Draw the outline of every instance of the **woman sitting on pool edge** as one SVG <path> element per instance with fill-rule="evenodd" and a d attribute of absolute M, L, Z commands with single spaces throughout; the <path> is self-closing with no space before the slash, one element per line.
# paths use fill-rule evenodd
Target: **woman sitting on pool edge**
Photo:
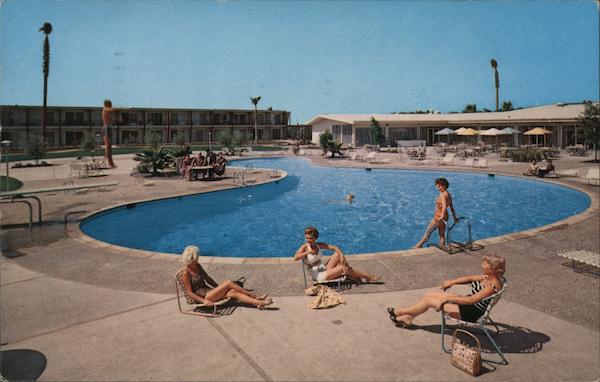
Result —
<path fill-rule="evenodd" d="M 274 302 L 267 294 L 259 297 L 230 280 L 225 281 L 219 284 L 208 275 L 198 262 L 200 251 L 197 246 L 187 246 L 182 253 L 182 261 L 186 266 L 182 272 L 182 281 L 187 295 L 185 296 L 196 302 L 210 306 L 226 297 L 229 297 L 240 302 L 250 304 L 255 306 L 261 310 Z"/>
<path fill-rule="evenodd" d="M 408 308 L 386 308 L 390 318 L 397 326 L 404 327 L 410 326 L 415 318 L 432 308 L 438 311 L 442 309 L 454 318 L 470 322 L 476 322 L 485 312 L 491 300 L 482 301 L 501 290 L 503 286 L 503 276 L 505 272 L 505 258 L 492 254 L 483 256 L 482 263 L 482 275 L 463 276 L 452 280 L 447 280 L 442 283 L 440 292 L 428 292 L 420 301 Z M 452 285 L 471 283 L 471 295 L 463 296 L 446 292 Z"/>
<path fill-rule="evenodd" d="M 351 267 L 348 263 L 345 256 L 339 247 L 321 242 L 317 242 L 319 234 L 318 230 L 314 227 L 307 227 L 304 232 L 306 241 L 297 251 L 294 257 L 295 260 L 300 260 L 304 258 L 310 273 L 313 280 L 321 282 L 328 280 L 333 280 L 345 275 L 350 278 L 360 281 L 364 279 L 368 282 L 374 282 L 379 281 L 381 277 L 359 271 Z M 321 256 L 320 249 L 331 250 L 335 253 L 325 262 Z"/>

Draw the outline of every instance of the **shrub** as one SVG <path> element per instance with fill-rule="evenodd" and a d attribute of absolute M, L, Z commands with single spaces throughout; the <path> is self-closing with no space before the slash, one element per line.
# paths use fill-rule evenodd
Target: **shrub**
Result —
<path fill-rule="evenodd" d="M 159 149 L 146 149 L 139 152 L 135 154 L 134 160 L 142 162 L 141 164 L 146 164 L 147 166 L 148 172 L 151 172 L 153 176 L 157 176 L 159 171 L 165 168 L 173 162 L 173 157 L 163 146 Z M 139 168 L 140 167 L 138 164 L 138 171 L 142 173 Z"/>
<path fill-rule="evenodd" d="M 540 151 L 534 150 L 516 150 L 510 152 L 510 157 L 513 162 L 529 162 L 533 160 L 539 161 L 544 159 L 543 155 Z"/>
<path fill-rule="evenodd" d="M 83 137 L 81 141 L 81 148 L 85 150 L 89 151 L 92 157 L 96 154 L 95 152 L 97 147 L 96 142 L 96 138 L 95 134 L 88 132 L 86 132 Z"/>
<path fill-rule="evenodd" d="M 47 150 L 47 145 L 46 141 L 39 136 L 35 136 L 27 142 L 27 149 L 26 154 L 31 157 L 35 160 L 36 165 L 38 165 L 41 158 L 45 157 Z"/>

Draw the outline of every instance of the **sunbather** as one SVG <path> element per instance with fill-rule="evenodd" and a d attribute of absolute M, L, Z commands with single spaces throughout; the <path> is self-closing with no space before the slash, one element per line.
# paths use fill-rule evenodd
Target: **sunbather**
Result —
<path fill-rule="evenodd" d="M 391 319 L 397 326 L 404 327 L 410 326 L 415 318 L 431 308 L 438 311 L 443 308 L 450 316 L 464 321 L 475 322 L 484 314 L 489 304 L 489 300 L 481 301 L 501 290 L 502 286 L 502 277 L 505 272 L 505 261 L 503 257 L 492 254 L 483 256 L 482 265 L 483 275 L 466 276 L 444 281 L 441 286 L 442 291 L 436 292 L 428 292 L 418 303 L 406 308 L 396 308 L 388 307 L 387 311 Z M 471 283 L 471 295 L 463 296 L 446 292 L 451 286 Z"/>
<path fill-rule="evenodd" d="M 201 153 L 203 152 L 198 152 L 198 154 L 193 158 L 191 167 L 199 167 L 206 166 L 207 158 Z M 202 170 L 201 173 L 202 176 L 205 177 L 207 173 L 206 174 L 206 170 Z M 198 172 L 194 172 L 194 174 L 193 174 L 196 178 L 197 180 Z M 190 179 L 191 181 L 191 176 Z"/>
<path fill-rule="evenodd" d="M 439 178 L 435 180 L 435 185 L 440 194 L 435 201 L 436 208 L 434 216 L 425 233 L 421 240 L 415 245 L 415 248 L 420 248 L 428 241 L 431 234 L 438 228 L 440 239 L 440 245 L 445 245 L 445 231 L 448 219 L 448 213 L 447 209 L 450 208 L 453 217 L 455 222 L 458 220 L 453 204 L 451 195 L 447 190 L 449 186 L 449 182 L 444 178 Z"/>
<path fill-rule="evenodd" d="M 312 280 L 322 282 L 328 280 L 333 280 L 345 275 L 350 278 L 359 281 L 374 282 L 380 280 L 381 277 L 369 274 L 352 268 L 348 263 L 345 256 L 339 247 L 316 241 L 319 235 L 318 230 L 314 227 L 307 227 L 304 232 L 306 241 L 297 251 L 294 257 L 295 260 L 300 260 L 304 258 L 311 274 Z M 335 251 L 334 253 L 326 263 L 321 255 L 322 249 Z"/>
<path fill-rule="evenodd" d="M 525 172 L 523 172 L 523 175 L 528 176 L 534 176 L 537 174 L 539 167 L 537 164 L 536 160 L 532 160 L 529 166 Z"/>
<path fill-rule="evenodd" d="M 538 169 L 537 174 L 535 174 L 539 177 L 544 177 L 550 174 L 550 173 L 554 173 L 555 175 L 555 168 L 550 159 L 548 159 L 547 162 L 546 168 L 542 169 Z"/>
<path fill-rule="evenodd" d="M 180 172 L 184 179 L 190 179 L 190 168 L 192 164 L 193 160 L 193 159 L 190 155 L 186 153 L 183 158 L 181 163 Z"/>
<path fill-rule="evenodd" d="M 219 153 L 214 164 L 212 169 L 213 173 L 219 176 L 222 176 L 225 172 L 226 166 L 228 161 L 224 158 L 223 153 Z"/>
<path fill-rule="evenodd" d="M 200 251 L 197 246 L 187 246 L 182 255 L 182 261 L 186 265 L 182 276 L 182 280 L 187 293 L 193 300 L 199 303 L 210 305 L 226 297 L 245 303 L 253 305 L 262 310 L 267 306 L 273 303 L 273 300 L 265 294 L 259 297 L 230 280 L 225 281 L 219 284 L 208 275 L 198 262 Z"/>

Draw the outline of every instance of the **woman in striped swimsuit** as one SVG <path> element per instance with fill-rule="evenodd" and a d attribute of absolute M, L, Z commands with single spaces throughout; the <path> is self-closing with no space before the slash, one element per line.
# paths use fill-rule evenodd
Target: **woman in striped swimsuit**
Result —
<path fill-rule="evenodd" d="M 452 317 L 466 321 L 475 322 L 484 314 L 491 300 L 484 300 L 502 289 L 502 278 L 505 272 L 505 261 L 503 257 L 492 254 L 483 256 L 482 266 L 483 274 L 479 275 L 465 276 L 443 282 L 441 286 L 442 292 L 428 292 L 419 302 L 408 308 L 387 308 L 391 320 L 399 326 L 404 327 L 410 326 L 414 318 L 424 313 L 431 308 L 439 311 L 443 304 L 443 309 Z M 454 285 L 471 283 L 471 295 L 463 296 L 447 292 L 445 291 Z"/>

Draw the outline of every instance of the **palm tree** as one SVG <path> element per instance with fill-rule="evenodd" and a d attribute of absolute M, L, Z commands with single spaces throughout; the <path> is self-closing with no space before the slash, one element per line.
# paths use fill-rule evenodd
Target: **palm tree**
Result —
<path fill-rule="evenodd" d="M 49 22 L 45 22 L 39 30 L 45 34 L 45 38 L 43 52 L 43 72 L 44 76 L 43 99 L 43 108 L 41 121 L 42 129 L 42 136 L 45 140 L 46 134 L 46 120 L 47 98 L 47 81 L 49 73 L 50 55 L 50 46 L 48 36 L 52 31 L 52 26 Z"/>
<path fill-rule="evenodd" d="M 255 135 L 254 140 L 256 145 L 257 143 L 257 105 L 261 98 L 261 96 L 256 96 L 258 97 L 250 97 L 251 101 L 254 106 L 255 110 L 254 120 L 255 130 Z"/>
<path fill-rule="evenodd" d="M 504 101 L 502 104 L 502 111 L 509 111 L 514 109 L 514 107 L 511 101 L 509 99 L 508 101 Z"/>
<path fill-rule="evenodd" d="M 495 78 L 496 98 L 496 112 L 500 111 L 499 110 L 499 76 L 497 68 L 497 62 L 495 59 L 491 59 L 490 64 L 491 62 L 491 65 L 494 70 Z"/>

